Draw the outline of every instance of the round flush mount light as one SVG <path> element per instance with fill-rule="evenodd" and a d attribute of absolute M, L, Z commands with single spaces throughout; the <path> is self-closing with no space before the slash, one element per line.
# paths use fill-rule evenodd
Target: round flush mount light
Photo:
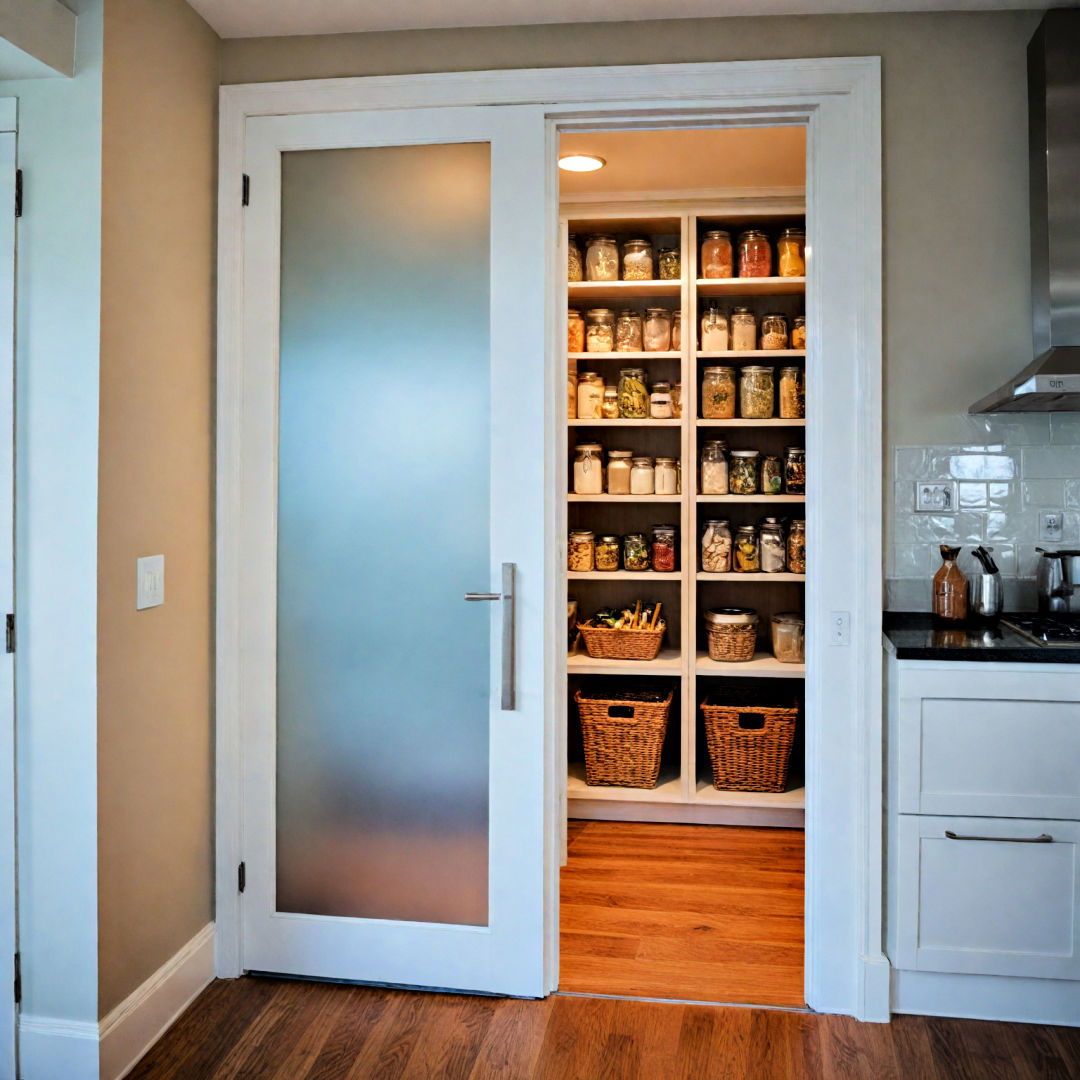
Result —
<path fill-rule="evenodd" d="M 565 171 L 586 173 L 596 171 L 604 167 L 607 162 L 602 157 L 588 154 L 570 154 L 559 157 L 558 167 Z"/>

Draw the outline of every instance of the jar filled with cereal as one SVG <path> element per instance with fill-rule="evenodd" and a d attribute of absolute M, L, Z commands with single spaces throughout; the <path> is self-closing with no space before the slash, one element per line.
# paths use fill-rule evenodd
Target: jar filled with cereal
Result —
<path fill-rule="evenodd" d="M 646 571 L 650 569 L 650 551 L 644 534 L 632 533 L 623 537 L 623 566 L 625 570 L 635 572 Z"/>
<path fill-rule="evenodd" d="M 594 533 L 590 530 L 575 530 L 570 532 L 568 550 L 568 570 L 572 572 L 592 572 L 595 567 L 595 548 Z"/>
<path fill-rule="evenodd" d="M 657 572 L 673 572 L 676 568 L 676 527 L 672 525 L 655 525 L 652 529 L 652 562 L 653 570 Z"/>
<path fill-rule="evenodd" d="M 636 311 L 628 309 L 620 312 L 615 325 L 615 352 L 639 352 L 643 350 L 643 326 L 641 314 Z"/>
<path fill-rule="evenodd" d="M 614 338 L 615 312 L 610 309 L 598 308 L 587 310 L 585 318 L 585 351 L 590 352 L 606 353 L 614 351 Z"/>
<path fill-rule="evenodd" d="M 661 247 L 658 254 L 659 274 L 660 280 L 678 280 L 681 276 L 681 262 L 679 249 L 672 247 Z"/>
<path fill-rule="evenodd" d="M 736 307 L 731 317 L 731 343 L 730 348 L 735 351 L 755 351 L 757 347 L 757 317 L 748 307 Z"/>
<path fill-rule="evenodd" d="M 791 335 L 791 349 L 806 350 L 806 317 L 801 315 L 795 317 L 793 321 Z"/>
<path fill-rule="evenodd" d="M 611 450 L 608 455 L 607 482 L 607 493 L 613 495 L 630 495 L 630 480 L 632 465 L 633 452 L 629 450 Z"/>
<path fill-rule="evenodd" d="M 771 313 L 763 316 L 761 321 L 760 336 L 760 349 L 765 350 L 787 349 L 789 341 L 786 316 L 779 313 Z"/>
<path fill-rule="evenodd" d="M 716 307 L 714 302 L 701 317 L 701 350 L 707 352 L 728 351 L 730 347 L 730 340 L 729 321 L 727 315 Z"/>
<path fill-rule="evenodd" d="M 660 351 L 667 351 L 671 349 L 671 312 L 665 308 L 647 308 L 645 313 L 644 326 L 644 349 L 651 352 Z"/>
<path fill-rule="evenodd" d="M 618 391 L 620 418 L 625 419 L 647 419 L 649 415 L 649 396 L 646 384 L 646 371 L 640 368 L 623 368 L 619 374 Z"/>
<path fill-rule="evenodd" d="M 653 251 L 651 242 L 647 239 L 632 239 L 625 242 L 623 246 L 623 269 L 622 276 L 623 280 L 653 280 L 654 276 L 653 265 Z"/>
<path fill-rule="evenodd" d="M 727 445 L 724 440 L 706 440 L 702 446 L 700 469 L 700 493 L 704 495 L 727 495 L 729 491 L 729 469 L 726 451 Z"/>
<path fill-rule="evenodd" d="M 758 494 L 759 461 L 760 453 L 756 450 L 733 450 L 730 457 L 729 474 L 729 489 L 731 495 L 746 496 Z"/>
<path fill-rule="evenodd" d="M 731 278 L 734 272 L 733 250 L 730 234 L 724 230 L 710 230 L 704 234 L 701 251 L 701 277 L 708 279 Z"/>
<path fill-rule="evenodd" d="M 806 544 L 805 519 L 796 519 L 791 521 L 790 527 L 787 539 L 787 566 L 788 572 L 802 574 L 806 573 Z"/>
<path fill-rule="evenodd" d="M 777 246 L 779 269 L 779 277 L 798 277 L 805 276 L 805 231 L 797 228 L 788 228 L 783 231 L 778 241 Z"/>
<path fill-rule="evenodd" d="M 779 416 L 784 419 L 800 419 L 805 417 L 805 376 L 802 368 L 795 366 L 785 366 L 780 369 L 779 388 Z"/>
<path fill-rule="evenodd" d="M 736 384 L 735 369 L 731 367 L 706 367 L 703 374 L 701 407 L 703 419 L 731 419 L 735 417 L 736 401 Z"/>
<path fill-rule="evenodd" d="M 774 368 L 769 366 L 749 365 L 742 368 L 740 384 L 740 417 L 746 419 L 771 419 L 774 415 Z"/>
<path fill-rule="evenodd" d="M 723 519 L 705 521 L 701 544 L 701 571 L 708 573 L 731 573 L 732 557 L 732 537 L 728 521 Z"/>
<path fill-rule="evenodd" d="M 597 235 L 588 240 L 585 258 L 585 278 L 589 281 L 616 281 L 619 277 L 619 262 L 617 241 L 613 236 Z"/>
<path fill-rule="evenodd" d="M 756 525 L 750 524 L 739 526 L 734 539 L 733 552 L 733 571 L 743 573 L 757 573 L 761 571 L 760 560 L 760 552 Z"/>
<path fill-rule="evenodd" d="M 581 251 L 575 235 L 570 235 L 568 241 L 568 282 L 579 282 L 583 280 L 583 265 Z"/>
<path fill-rule="evenodd" d="M 738 252 L 739 278 L 752 278 L 769 277 L 772 273 L 772 247 L 767 235 L 758 229 L 751 229 L 740 234 L 738 241 Z"/>
<path fill-rule="evenodd" d="M 611 572 L 619 570 L 621 544 L 620 537 L 613 535 L 603 535 L 596 538 L 595 551 L 595 567 L 597 571 Z"/>

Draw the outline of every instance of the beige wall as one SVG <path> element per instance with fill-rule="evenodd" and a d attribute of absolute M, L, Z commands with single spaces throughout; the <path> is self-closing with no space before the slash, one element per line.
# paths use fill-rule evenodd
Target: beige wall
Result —
<path fill-rule="evenodd" d="M 1031 358 L 1028 270 L 1025 47 L 1040 13 L 1006 12 L 981 14 L 908 14 L 743 18 L 405 32 L 282 39 L 233 40 L 223 43 L 223 82 L 482 69 L 860 55 L 883 57 L 885 191 L 886 425 L 890 445 L 965 441 L 969 428 L 960 413 Z"/>
<path fill-rule="evenodd" d="M 100 1014 L 108 1013 L 212 918 L 211 703 L 212 368 L 218 38 L 183 0 L 106 0 L 104 37 L 98 667 Z M 166 555 L 166 604 L 139 613 L 135 608 L 135 558 L 162 552 Z"/>

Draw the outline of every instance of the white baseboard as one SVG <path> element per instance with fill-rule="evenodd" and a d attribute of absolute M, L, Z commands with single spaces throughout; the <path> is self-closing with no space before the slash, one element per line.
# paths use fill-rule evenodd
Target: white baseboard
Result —
<path fill-rule="evenodd" d="M 887 957 L 883 953 L 873 955 L 862 955 L 861 960 L 862 970 L 860 1004 L 857 1018 L 865 1022 L 888 1023 L 891 1019 L 891 966 Z"/>
<path fill-rule="evenodd" d="M 19 1020 L 19 1042 L 20 1076 L 26 1080 L 99 1080 L 99 1029 L 97 1024 L 22 1014 Z"/>
<path fill-rule="evenodd" d="M 214 926 L 211 922 L 100 1022 L 98 1033 L 100 1044 L 100 1080 L 118 1080 L 127 1074 L 179 1015 L 214 977 Z M 23 1080 L 39 1080 L 27 1071 Z"/>

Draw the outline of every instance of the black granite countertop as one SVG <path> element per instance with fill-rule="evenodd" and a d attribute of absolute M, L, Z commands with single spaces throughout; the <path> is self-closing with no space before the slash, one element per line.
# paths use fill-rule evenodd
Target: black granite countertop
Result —
<path fill-rule="evenodd" d="M 1019 662 L 1051 664 L 1080 664 L 1080 648 L 1040 646 L 1003 625 L 963 624 L 955 628 L 944 628 L 934 623 L 932 616 L 928 613 L 884 612 L 884 633 L 896 650 L 897 658 L 903 660 L 936 660 L 978 662 Z"/>

